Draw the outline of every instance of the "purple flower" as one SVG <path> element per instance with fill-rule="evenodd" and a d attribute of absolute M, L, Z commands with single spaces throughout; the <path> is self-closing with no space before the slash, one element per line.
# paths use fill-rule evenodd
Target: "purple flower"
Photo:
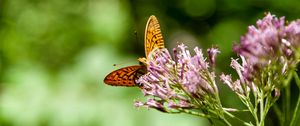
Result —
<path fill-rule="evenodd" d="M 253 83 L 252 82 L 247 80 L 248 75 L 244 76 L 245 74 L 242 73 L 249 73 L 245 70 L 250 70 L 244 68 L 248 65 L 245 62 L 244 58 L 242 56 L 243 65 L 239 64 L 237 60 L 233 59 L 232 59 L 231 63 L 231 67 L 236 70 L 237 73 L 239 77 L 239 79 L 233 82 L 231 76 L 232 75 L 225 75 L 223 72 L 220 77 L 220 78 L 223 82 L 224 83 L 233 91 L 238 94 L 243 95 L 247 95 L 251 88 L 252 89 L 256 87 L 253 87 Z"/>
<path fill-rule="evenodd" d="M 233 49 L 234 49 L 234 51 L 243 56 L 254 64 L 263 64 L 263 65 L 267 64 L 269 59 L 276 58 L 277 52 L 280 51 L 281 47 L 281 39 L 284 35 L 284 32 L 282 32 L 284 28 L 284 17 L 278 19 L 273 16 L 269 13 L 266 17 L 261 20 L 257 20 L 257 27 L 253 26 L 249 26 L 248 32 L 245 36 L 241 37 L 241 41 L 239 45 L 235 45 Z"/>
<path fill-rule="evenodd" d="M 216 92 L 216 89 L 212 89 L 214 88 L 209 80 L 213 74 L 208 71 L 209 66 L 204 57 L 203 56 L 202 50 L 200 50 L 196 47 L 194 50 L 196 54 L 195 56 L 191 56 L 189 51 L 184 49 L 187 47 L 182 44 L 178 46 L 180 50 L 177 56 L 179 58 L 177 66 L 179 66 L 177 69 L 180 71 L 182 71 L 180 77 L 181 75 L 181 80 L 180 78 L 179 83 L 183 85 L 186 91 L 187 90 L 190 94 L 191 95 L 196 97 L 200 97 L 207 94 L 207 93 L 211 93 L 212 94 Z M 210 76 L 204 76 L 206 75 L 212 75 Z"/>
<path fill-rule="evenodd" d="M 176 109 L 177 108 L 195 108 L 195 106 L 187 101 L 185 100 L 179 100 L 181 101 L 177 101 L 177 103 L 176 103 L 172 101 L 171 100 L 168 104 L 168 107 Z"/>
<path fill-rule="evenodd" d="M 244 93 L 242 92 L 244 91 L 240 90 L 241 89 L 240 82 L 241 81 L 237 80 L 237 83 L 234 83 L 232 80 L 231 76 L 229 75 L 222 74 L 220 77 L 223 82 L 228 85 L 228 86 L 231 90 L 236 92 L 240 94 Z"/>
<path fill-rule="evenodd" d="M 167 112 L 165 109 L 164 105 L 162 104 L 164 103 L 162 103 L 157 100 L 152 99 L 148 99 L 148 101 L 144 103 L 139 101 L 135 101 L 134 105 L 136 106 L 134 107 L 139 107 L 144 106 L 149 108 L 153 108 L 158 110 L 162 112 Z"/>
<path fill-rule="evenodd" d="M 292 67 L 294 67 L 297 61 L 295 57 L 295 52 L 298 50 L 300 41 L 300 20 L 291 22 L 288 26 L 285 26 L 285 21 L 284 17 L 277 18 L 269 13 L 261 20 L 257 20 L 256 26 L 249 26 L 248 33 L 241 37 L 240 44 L 234 46 L 233 50 L 241 56 L 245 58 L 243 62 L 247 64 L 243 66 L 243 75 L 246 79 L 250 81 L 257 76 L 259 76 L 261 72 L 265 70 L 266 66 L 277 66 L 280 72 L 280 73 L 284 73 Z M 285 66 L 290 63 L 292 65 Z"/>
<path fill-rule="evenodd" d="M 284 17 L 277 18 L 269 13 L 262 19 L 256 22 L 256 26 L 249 26 L 248 32 L 243 36 L 241 37 L 240 44 L 234 46 L 233 50 L 238 54 L 242 62 L 240 64 L 236 59 L 232 59 L 231 66 L 234 70 L 235 69 L 239 77 L 240 78 L 233 82 L 231 76 L 223 74 L 220 77 L 222 81 L 226 84 L 234 91 L 238 94 L 243 95 L 247 95 L 251 89 L 254 93 L 259 90 L 264 90 L 268 89 L 268 93 L 275 91 L 279 95 L 278 90 L 283 86 L 281 81 L 288 75 L 288 72 L 294 69 L 299 61 L 300 29 L 300 20 L 293 21 L 286 26 Z"/>
<path fill-rule="evenodd" d="M 295 48 L 299 48 L 300 42 L 300 20 L 295 20 L 297 21 L 292 21 L 288 26 L 287 25 L 285 29 L 286 37 L 286 38 L 289 43 L 291 43 L 291 47 L 292 46 Z"/>
<path fill-rule="evenodd" d="M 221 52 L 216 48 L 209 48 L 211 49 L 207 49 L 207 53 L 209 54 L 208 57 L 209 55 L 209 60 L 212 65 L 216 64 L 215 63 L 217 54 Z"/>
<path fill-rule="evenodd" d="M 202 50 L 196 47 L 194 50 L 195 54 L 193 57 L 186 48 L 187 48 L 184 44 L 180 44 L 178 47 L 173 50 L 175 55 L 175 60 L 172 59 L 170 54 L 167 49 L 157 49 L 151 52 L 146 63 L 150 64 L 147 67 L 147 73 L 139 78 L 137 82 L 143 85 L 142 91 L 145 96 L 149 96 L 153 98 L 152 100 L 142 104 L 139 102 L 138 106 L 143 106 L 155 108 L 161 110 L 162 107 L 166 110 L 171 110 L 181 108 L 197 108 L 206 104 L 214 104 L 207 101 L 207 99 L 215 99 L 218 92 L 217 87 L 215 83 L 215 76 L 213 72 L 210 72 L 209 68 L 210 68 L 209 64 L 203 56 Z M 212 57 L 210 58 L 214 60 L 215 55 L 220 52 L 216 49 L 210 49 L 209 53 Z M 162 106 L 166 104 L 169 106 Z"/>

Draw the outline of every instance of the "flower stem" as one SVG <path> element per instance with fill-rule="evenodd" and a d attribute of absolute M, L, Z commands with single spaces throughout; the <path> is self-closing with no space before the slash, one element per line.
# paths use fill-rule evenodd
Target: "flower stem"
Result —
<path fill-rule="evenodd" d="M 181 111 L 179 112 L 183 112 L 191 115 L 207 118 L 212 119 L 212 118 L 217 119 L 219 118 L 212 116 L 202 113 L 196 112 L 197 111 L 192 111 L 188 109 L 183 109 L 177 108 Z"/>
<path fill-rule="evenodd" d="M 285 116 L 285 122 L 287 125 L 289 121 L 290 123 L 290 86 L 287 86 L 285 89 L 285 95 L 286 103 L 285 101 L 286 105 L 285 112 L 286 113 Z"/>
<path fill-rule="evenodd" d="M 283 116 L 282 114 L 283 119 L 283 123 L 284 125 L 288 125 L 290 121 L 290 84 L 289 84 L 291 81 L 293 76 L 293 72 L 290 72 L 287 78 L 283 83 L 285 87 L 284 88 L 285 96 L 283 100 Z"/>
<path fill-rule="evenodd" d="M 262 89 L 260 93 L 261 93 L 260 96 L 261 94 L 260 99 L 260 121 L 259 126 L 264 126 L 264 90 Z"/>
<path fill-rule="evenodd" d="M 249 126 L 250 124 L 245 122 L 241 119 L 235 116 L 229 112 L 225 110 L 227 109 L 223 108 L 224 109 L 224 113 L 230 117 L 237 120 L 242 122 L 244 125 Z"/>
<path fill-rule="evenodd" d="M 225 111 L 230 112 L 249 112 L 249 110 L 247 109 L 240 110 L 233 108 L 223 108 Z"/>
<path fill-rule="evenodd" d="M 282 113 L 277 103 L 275 103 L 273 107 L 272 107 L 276 115 L 279 120 L 280 124 L 280 126 L 284 126 L 283 119 L 282 117 L 281 119 Z"/>
<path fill-rule="evenodd" d="M 290 126 L 294 126 L 295 124 L 296 117 L 297 117 L 299 112 L 298 112 L 300 104 L 300 96 L 299 98 L 300 94 L 299 92 L 297 103 L 293 114 L 293 115 L 290 125 Z"/>
<path fill-rule="evenodd" d="M 227 121 L 229 120 L 225 120 L 227 119 L 223 116 L 221 116 L 221 120 L 228 126 L 233 126 Z"/>
<path fill-rule="evenodd" d="M 300 94 L 299 92 L 297 103 L 294 111 L 290 125 L 290 126 L 294 126 L 295 125 L 295 121 L 297 117 L 299 112 L 298 112 L 300 104 Z M 300 90 L 300 81 L 299 77 L 295 71 L 294 73 L 294 77 L 297 85 Z"/>
<path fill-rule="evenodd" d="M 249 112 L 250 112 L 253 117 L 255 121 L 256 126 L 259 126 L 259 120 L 257 114 L 257 107 L 258 103 L 257 105 L 257 101 L 258 100 L 254 100 L 255 104 L 254 102 L 255 105 L 253 105 L 251 101 L 249 96 L 245 97 L 243 96 L 239 96 L 239 97 L 243 104 L 247 107 Z M 253 94 L 255 98 L 256 99 L 258 99 L 256 94 L 253 93 Z"/>
<path fill-rule="evenodd" d="M 300 90 L 300 79 L 297 73 L 298 72 L 294 72 L 293 74 L 297 85 Z"/>

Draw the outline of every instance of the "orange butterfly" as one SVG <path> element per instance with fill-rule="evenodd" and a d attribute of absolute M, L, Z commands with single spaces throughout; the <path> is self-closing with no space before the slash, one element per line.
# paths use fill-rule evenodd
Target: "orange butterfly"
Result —
<path fill-rule="evenodd" d="M 157 18 L 153 15 L 151 16 L 150 16 L 147 22 L 145 30 L 145 36 L 144 45 L 146 58 L 141 58 L 137 59 L 143 64 L 140 65 L 128 66 L 114 71 L 107 75 L 104 79 L 104 83 L 114 86 L 128 86 L 130 87 L 137 86 L 136 81 L 139 77 L 146 73 L 146 69 L 148 56 L 150 52 L 157 48 L 164 48 L 164 42 L 160 28 L 159 22 L 158 22 Z"/>

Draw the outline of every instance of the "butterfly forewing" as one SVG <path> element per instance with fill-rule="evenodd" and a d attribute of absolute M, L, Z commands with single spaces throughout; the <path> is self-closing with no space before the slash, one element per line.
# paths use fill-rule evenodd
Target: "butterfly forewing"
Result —
<path fill-rule="evenodd" d="M 158 48 L 164 48 L 164 42 L 160 28 L 159 22 L 158 22 L 157 18 L 153 15 L 151 16 L 150 16 L 147 22 L 147 23 L 145 31 L 145 42 L 144 40 L 145 52 L 146 57 L 147 59 L 149 54 L 153 49 Z"/>
<path fill-rule="evenodd" d="M 105 83 L 109 85 L 116 86 L 130 86 L 128 87 L 136 86 L 136 82 L 135 82 L 141 75 L 145 74 L 145 70 L 144 66 L 128 66 L 114 71 L 109 74 L 105 77 L 104 82 Z"/>

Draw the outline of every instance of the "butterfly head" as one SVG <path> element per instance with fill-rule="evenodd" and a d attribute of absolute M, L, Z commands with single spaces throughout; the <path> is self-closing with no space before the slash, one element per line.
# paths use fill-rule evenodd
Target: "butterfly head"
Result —
<path fill-rule="evenodd" d="M 141 66 L 142 65 L 148 66 L 148 63 L 146 58 L 144 57 L 140 58 L 138 58 L 138 60 Z"/>

